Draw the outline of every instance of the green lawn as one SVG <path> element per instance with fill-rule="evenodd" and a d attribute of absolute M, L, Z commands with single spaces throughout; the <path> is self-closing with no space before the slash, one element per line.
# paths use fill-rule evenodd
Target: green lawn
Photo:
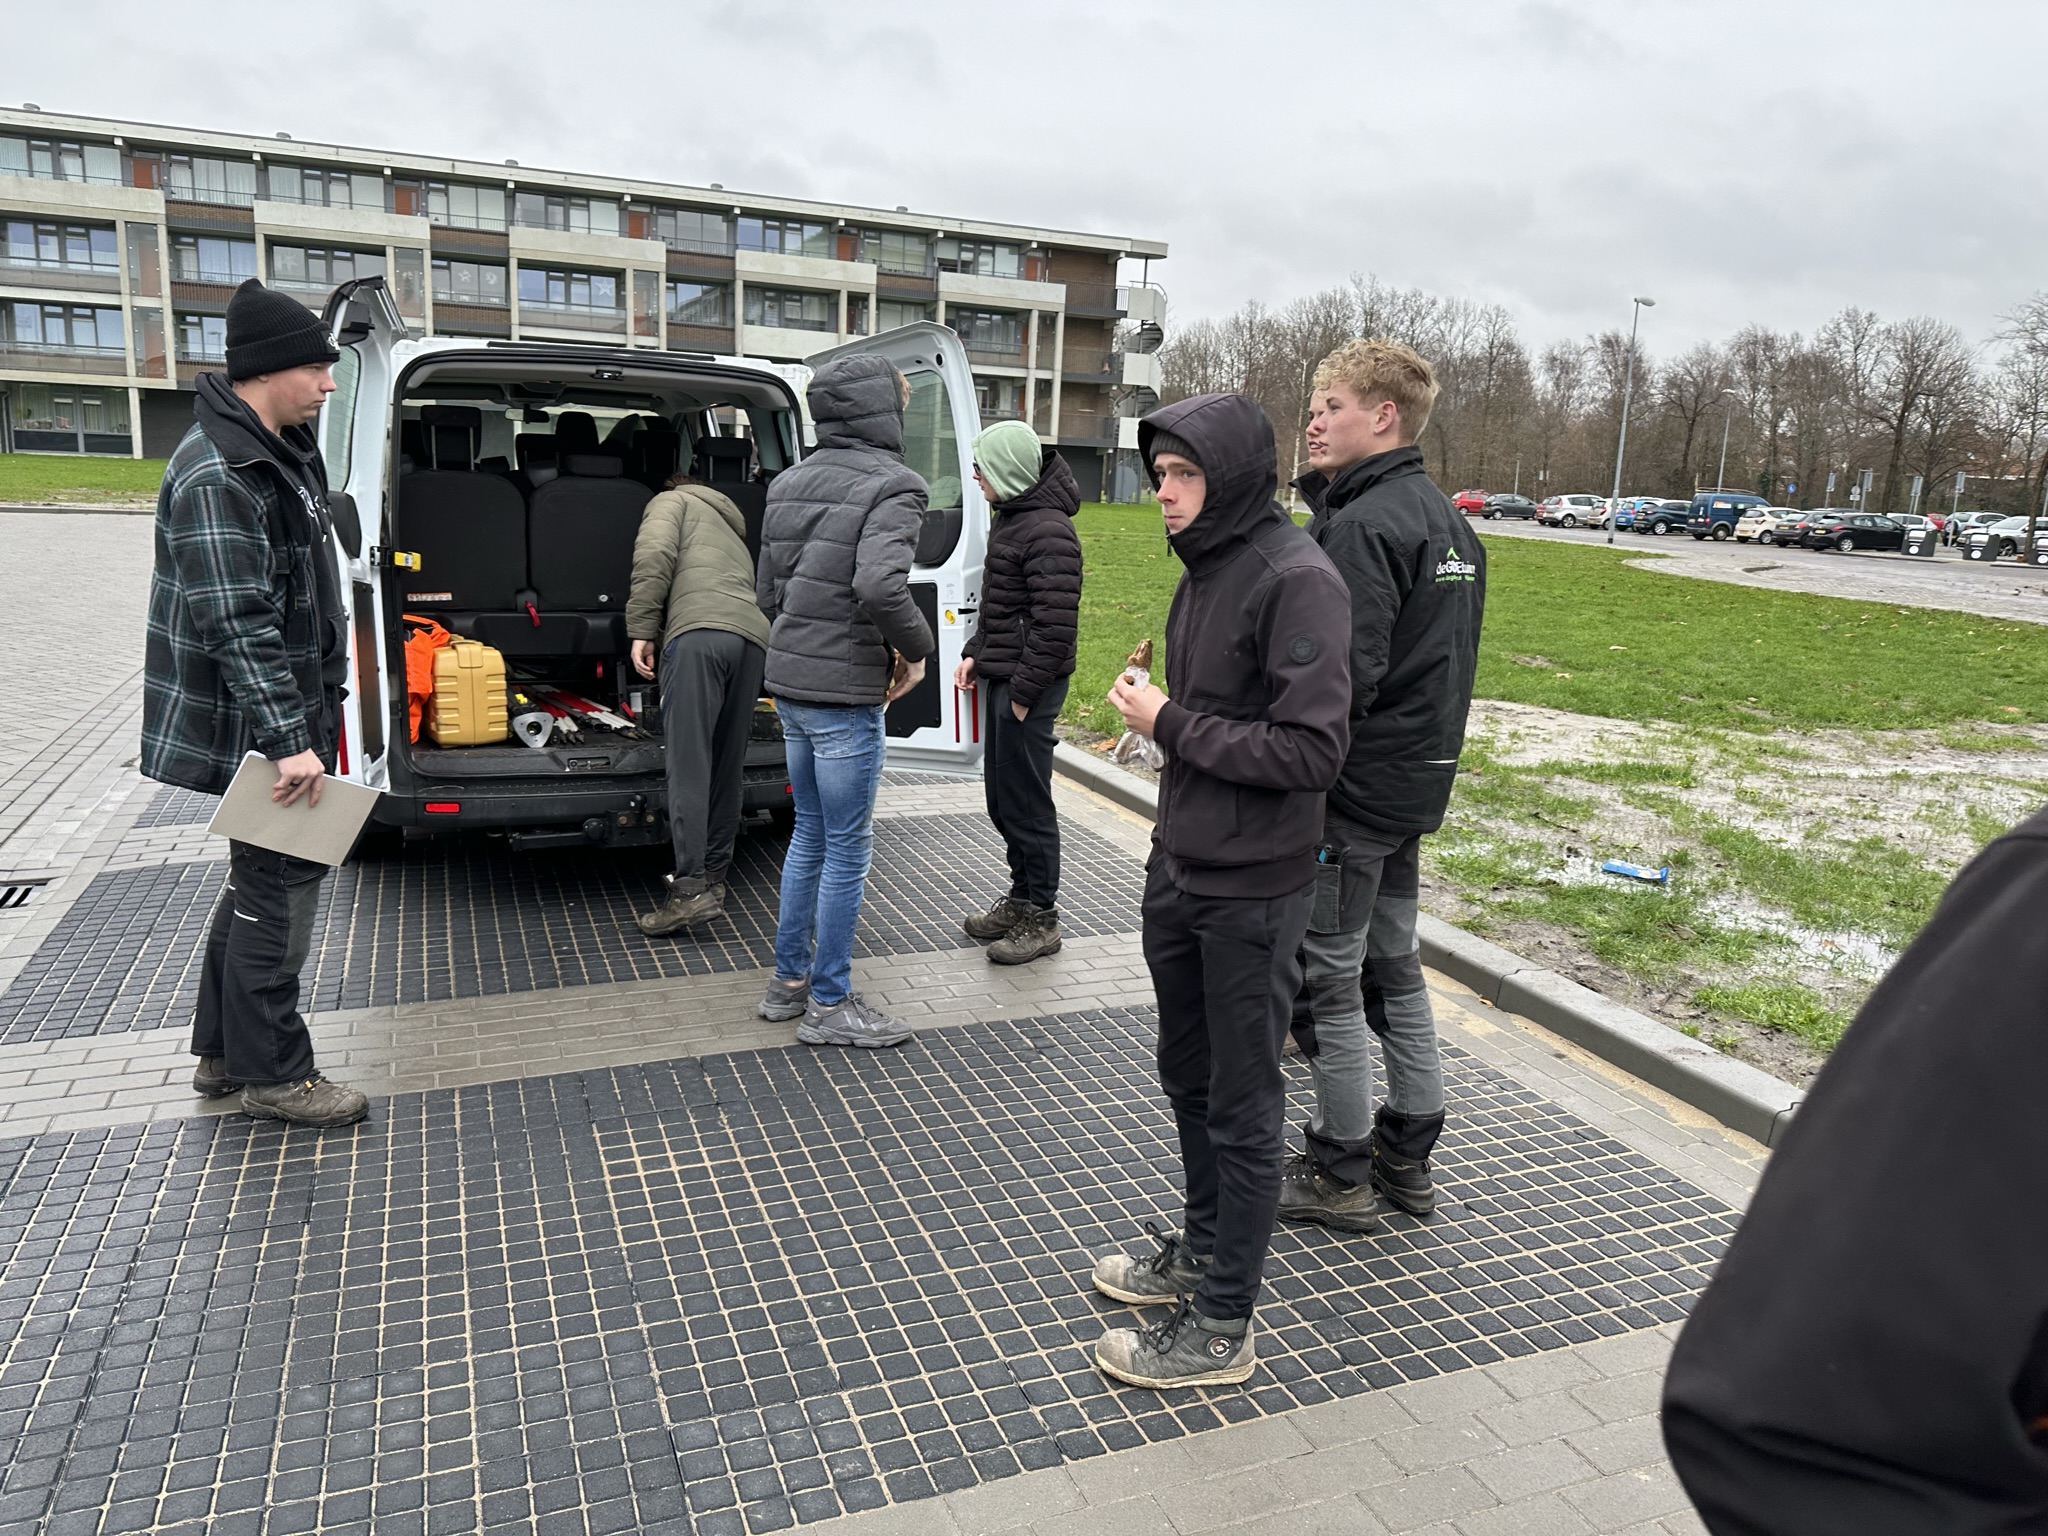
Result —
<path fill-rule="evenodd" d="M 2048 719 L 2048 646 L 2039 626 L 1945 611 L 1914 609 L 1666 576 L 1624 565 L 1630 552 L 1501 536 L 1489 542 L 1489 590 L 1477 694 L 1610 718 L 1767 730 L 1779 727 L 1940 727 L 1962 722 L 2018 723 Z M 1133 643 L 1147 635 L 1163 641 L 1165 612 L 1181 569 L 1165 543 L 1156 508 L 1088 504 L 1077 518 L 1085 559 L 1079 661 L 1067 709 L 1068 721 L 1109 732 L 1115 716 L 1101 700 Z"/>
<path fill-rule="evenodd" d="M 133 459 L 93 455 L 15 454 L 0 454 L 0 502 L 93 503 L 97 502 L 150 500 L 155 498 L 167 461 L 159 459 Z"/>

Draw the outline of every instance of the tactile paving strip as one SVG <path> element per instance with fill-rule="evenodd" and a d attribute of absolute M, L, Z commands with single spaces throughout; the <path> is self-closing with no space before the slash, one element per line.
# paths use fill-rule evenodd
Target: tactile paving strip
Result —
<path fill-rule="evenodd" d="M 149 803 L 138 816 L 133 824 L 138 829 L 207 823 L 220 802 L 219 797 L 173 786 L 160 786 Z"/>
<path fill-rule="evenodd" d="M 1445 1202 L 1427 1225 L 1397 1216 L 1373 1239 L 1284 1226 L 1276 1237 L 1258 1318 L 1260 1369 L 1245 1388 L 1150 1393 L 1110 1385 L 1089 1364 L 1093 1338 L 1133 1315 L 1088 1290 L 1089 1257 L 1178 1209 L 1178 1161 L 1152 1073 L 1150 1014 L 1123 1010 L 933 1031 L 898 1052 L 765 1051 L 396 1097 L 358 1130 L 324 1134 L 226 1118 L 0 1142 L 0 1440 L 15 1448 L 0 1485 L 0 1528 L 25 1530 L 62 1511 L 87 1530 L 225 1532 L 398 1530 L 768 1531 L 1680 1318 L 1735 1225 L 1731 1210 L 1464 1053 L 1447 1050 L 1450 1128 L 1437 1160 Z M 1305 1071 L 1291 1063 L 1296 1111 L 1305 1109 Z"/>
<path fill-rule="evenodd" d="M 417 847 L 347 865 L 325 883 L 304 1007 L 321 1010 L 389 1005 L 763 967 L 772 964 L 782 843 L 766 833 L 742 836 L 731 877 L 726 918 L 692 935 L 649 941 L 634 926 L 635 915 L 658 902 L 668 850 L 510 854 L 481 841 Z M 220 861 L 103 872 L 83 892 L 0 998 L 0 1044 L 180 1025 L 190 1017 L 208 921 L 227 866 Z M 1001 842 L 983 815 L 880 818 L 855 953 L 872 956 L 972 947 L 957 923 L 1008 888 Z M 1063 930 L 1076 937 L 1133 931 L 1137 924 L 1143 873 L 1128 855 L 1089 831 L 1063 823 Z"/>

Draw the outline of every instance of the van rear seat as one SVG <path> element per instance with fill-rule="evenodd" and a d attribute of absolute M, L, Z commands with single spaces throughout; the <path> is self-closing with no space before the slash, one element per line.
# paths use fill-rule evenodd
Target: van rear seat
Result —
<path fill-rule="evenodd" d="M 525 503 L 516 488 L 503 478 L 474 470 L 474 455 L 481 436 L 481 411 L 475 407 L 427 406 L 417 423 L 404 422 L 400 439 L 414 468 L 398 477 L 399 520 L 408 547 L 420 555 L 420 570 L 406 574 L 406 607 L 434 612 L 518 608 L 516 593 L 526 584 Z"/>
<path fill-rule="evenodd" d="M 758 562 L 765 513 L 766 487 L 750 477 L 753 447 L 749 439 L 734 437 L 702 437 L 695 442 L 694 474 L 733 501 L 745 519 L 746 540 L 751 556 Z"/>

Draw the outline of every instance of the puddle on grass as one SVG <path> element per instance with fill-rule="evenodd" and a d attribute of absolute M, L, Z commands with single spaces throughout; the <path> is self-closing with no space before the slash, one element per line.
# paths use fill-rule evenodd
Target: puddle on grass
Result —
<path fill-rule="evenodd" d="M 1701 904 L 1710 915 L 1732 924 L 1776 936 L 1810 962 L 1855 979 L 1873 981 L 1881 978 L 1897 958 L 1897 950 L 1875 936 L 1844 930 L 1824 930 L 1803 925 L 1774 910 L 1747 899 L 1721 894 L 1705 898 Z"/>

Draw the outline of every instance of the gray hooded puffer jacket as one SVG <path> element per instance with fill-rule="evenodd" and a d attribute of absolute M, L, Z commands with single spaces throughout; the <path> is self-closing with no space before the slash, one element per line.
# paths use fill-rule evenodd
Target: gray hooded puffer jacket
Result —
<path fill-rule="evenodd" d="M 896 371 L 882 358 L 852 357 L 829 364 L 814 377 L 807 394 L 818 446 L 805 460 L 775 476 L 768 493 L 756 579 L 757 602 L 771 622 L 764 688 L 773 697 L 828 706 L 871 706 L 884 702 L 893 650 L 913 661 L 926 658 L 935 639 L 908 592 L 907 577 L 927 504 L 927 486 L 902 458 L 903 416 Z"/>

